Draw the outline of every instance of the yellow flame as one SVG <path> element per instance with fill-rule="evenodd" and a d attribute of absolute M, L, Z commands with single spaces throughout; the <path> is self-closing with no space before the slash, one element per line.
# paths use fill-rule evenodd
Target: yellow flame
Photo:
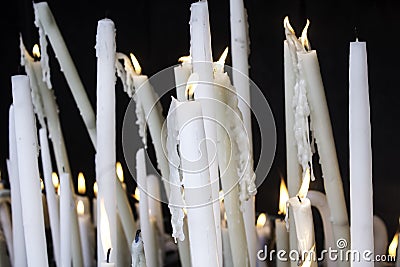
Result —
<path fill-rule="evenodd" d="M 219 64 L 224 65 L 227 57 L 228 55 L 229 47 L 227 46 L 221 55 L 218 61 L 216 62 Z"/>
<path fill-rule="evenodd" d="M 179 58 L 178 61 L 180 63 L 190 63 L 192 59 L 191 56 L 183 56 Z"/>
<path fill-rule="evenodd" d="M 142 71 L 142 69 L 137 59 L 133 53 L 130 53 L 131 60 L 135 71 L 137 75 L 140 75 Z"/>
<path fill-rule="evenodd" d="M 84 194 L 86 193 L 86 187 L 85 180 L 84 176 L 82 172 L 81 171 L 78 175 L 78 193 L 83 195 Z"/>
<path fill-rule="evenodd" d="M 103 250 L 105 256 L 107 253 L 108 249 L 112 248 L 111 242 L 110 227 L 107 213 L 105 207 L 104 201 L 105 200 L 101 199 L 100 204 L 100 223 L 101 239 Z"/>
<path fill-rule="evenodd" d="M 307 18 L 307 22 L 306 25 L 303 30 L 300 38 L 300 41 L 304 48 L 305 46 L 306 50 L 310 50 L 310 44 L 307 37 L 307 34 L 310 23 L 310 22 Z"/>
<path fill-rule="evenodd" d="M 43 192 L 44 188 L 44 184 L 43 179 L 40 178 L 40 183 L 41 189 Z"/>
<path fill-rule="evenodd" d="M 40 58 L 41 54 L 40 55 L 40 50 L 38 44 L 35 44 L 32 51 L 34 57 L 39 58 Z"/>
<path fill-rule="evenodd" d="M 398 245 L 399 237 L 399 233 L 397 232 L 393 238 L 393 239 L 389 246 L 388 250 L 388 254 L 391 256 L 396 257 L 396 252 Z"/>
<path fill-rule="evenodd" d="M 85 211 L 84 208 L 84 204 L 82 200 L 78 200 L 77 207 L 77 214 L 79 215 L 83 215 Z"/>
<path fill-rule="evenodd" d="M 122 166 L 120 162 L 117 162 L 116 165 L 116 172 L 117 176 L 121 183 L 125 182 L 124 181 L 124 176 Z"/>
<path fill-rule="evenodd" d="M 59 186 L 59 181 L 57 173 L 53 172 L 52 173 L 52 182 L 55 189 L 57 189 Z"/>
<path fill-rule="evenodd" d="M 287 188 L 283 178 L 281 178 L 280 189 L 279 205 L 279 209 L 278 214 L 281 214 L 286 215 L 286 203 L 289 199 L 288 189 Z"/>
<path fill-rule="evenodd" d="M 267 220 L 267 217 L 265 213 L 262 213 L 258 216 L 256 226 L 259 228 L 264 227 L 265 224 Z"/>
<path fill-rule="evenodd" d="M 303 179 L 301 186 L 297 195 L 301 198 L 305 198 L 307 195 L 309 187 L 311 175 L 310 172 L 310 168 L 307 168 L 304 176 Z"/>
<path fill-rule="evenodd" d="M 97 197 L 98 190 L 98 186 L 96 181 L 93 186 L 93 188 L 94 196 Z"/>
<path fill-rule="evenodd" d="M 295 34 L 295 32 L 291 25 L 290 24 L 288 16 L 286 16 L 284 20 L 284 28 L 289 30 L 292 34 Z"/>
<path fill-rule="evenodd" d="M 187 97 L 187 99 L 193 99 L 195 90 L 197 86 L 197 83 L 199 79 L 199 75 L 196 73 L 192 73 L 189 78 L 187 82 L 185 93 L 185 94 Z"/>
<path fill-rule="evenodd" d="M 60 196 L 61 191 L 60 190 L 60 185 L 59 185 L 56 190 L 57 195 Z"/>
<path fill-rule="evenodd" d="M 140 201 L 140 192 L 138 187 L 136 187 L 133 197 L 138 201 Z"/>

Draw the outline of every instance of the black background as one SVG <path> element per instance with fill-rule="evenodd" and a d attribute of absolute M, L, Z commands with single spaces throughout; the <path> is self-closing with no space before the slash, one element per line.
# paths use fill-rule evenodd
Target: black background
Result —
<path fill-rule="evenodd" d="M 348 140 L 348 64 L 349 42 L 355 40 L 355 26 L 361 41 L 367 41 L 370 91 L 372 134 L 374 199 L 374 212 L 382 218 L 388 226 L 390 239 L 398 228 L 400 182 L 399 178 L 400 148 L 399 106 L 400 76 L 399 20 L 400 2 L 387 0 L 343 1 L 318 1 L 314 0 L 276 1 L 246 0 L 245 5 L 248 11 L 251 38 L 250 77 L 261 88 L 271 107 L 276 121 L 278 142 L 275 160 L 270 173 L 257 194 L 257 210 L 276 215 L 278 207 L 279 177 L 285 174 L 285 147 L 283 57 L 283 42 L 284 38 L 283 19 L 288 14 L 296 32 L 300 33 L 308 17 L 311 23 L 308 35 L 313 48 L 317 49 L 331 118 L 347 203 L 349 199 Z M 144 73 L 150 76 L 163 69 L 177 63 L 178 58 L 189 53 L 189 33 L 190 1 L 160 1 L 117 0 L 111 1 L 70 0 L 66 1 L 48 1 L 80 75 L 94 109 L 96 104 L 96 72 L 95 41 L 97 21 L 107 16 L 115 22 L 117 31 L 117 50 L 125 53 L 134 52 L 140 61 Z M 8 109 L 12 102 L 10 76 L 23 72 L 18 66 L 20 61 L 19 35 L 21 31 L 28 51 L 38 42 L 37 30 L 33 22 L 34 18 L 32 4 L 30 0 L 3 1 L 0 19 L 1 42 L 0 73 L 0 163 L 3 179 L 8 180 L 5 161 L 8 156 Z M 50 45 L 49 47 L 52 81 L 60 111 L 61 121 L 74 179 L 76 180 L 78 172 L 83 171 L 87 179 L 88 194 L 92 195 L 92 187 L 95 175 L 94 159 L 95 153 L 74 101 Z M 216 59 L 230 42 L 229 0 L 210 0 L 209 5 L 213 52 Z M 118 81 L 117 88 L 117 159 L 126 167 L 122 154 L 121 131 L 124 113 L 129 101 Z M 129 193 L 133 191 L 134 184 L 125 167 Z M 254 145 L 259 144 L 259 138 L 255 136 Z M 312 186 L 321 188 L 320 181 Z M 169 108 L 164 102 L 164 111 Z"/>

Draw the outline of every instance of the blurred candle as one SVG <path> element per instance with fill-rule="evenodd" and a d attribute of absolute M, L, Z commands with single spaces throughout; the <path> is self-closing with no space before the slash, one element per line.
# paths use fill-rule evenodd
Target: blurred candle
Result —
<path fill-rule="evenodd" d="M 98 186 L 96 181 L 93 186 L 93 190 L 94 196 L 92 200 L 92 218 L 94 227 L 97 227 L 97 202 Z"/>
<path fill-rule="evenodd" d="M 290 250 L 289 241 L 289 232 L 287 231 L 286 224 L 284 220 L 277 218 L 279 219 L 275 219 L 275 226 L 276 246 L 276 250 L 279 256 L 280 251 L 285 251 L 286 258 Z M 289 193 L 283 178 L 281 178 L 280 190 L 279 199 L 279 209 L 278 214 L 285 216 L 287 211 L 286 204 L 289 199 Z M 281 261 L 278 256 L 276 262 L 278 267 L 290 267 L 290 261 Z"/>
<path fill-rule="evenodd" d="M 70 266 L 72 258 L 71 255 L 71 228 L 70 219 L 72 210 L 75 206 L 71 201 L 71 195 L 72 193 L 70 189 L 69 182 L 70 177 L 68 173 L 62 173 L 60 177 L 60 234 L 61 246 L 60 244 L 61 258 L 60 256 L 61 262 L 61 266 L 64 267 Z"/>
<path fill-rule="evenodd" d="M 349 81 L 349 113 L 350 175 L 350 190 L 351 232 L 351 251 L 369 251 L 374 252 L 373 223 L 373 199 L 372 176 L 371 124 L 370 123 L 370 111 L 368 81 L 368 75 L 366 42 L 350 42 Z M 360 261 L 352 261 L 352 267 L 363 267 L 374 266 L 374 262 L 363 257 Z"/>
<path fill-rule="evenodd" d="M 174 67 L 174 71 L 175 81 L 177 100 L 181 101 L 185 101 L 185 96 L 186 84 L 190 75 L 191 75 L 192 69 L 191 60 L 191 56 L 187 56 L 179 58 L 180 65 Z"/>
<path fill-rule="evenodd" d="M 77 190 L 79 195 L 76 196 L 76 201 L 74 202 L 82 201 L 84 207 L 83 211 L 84 209 L 85 214 L 89 214 L 90 216 L 90 206 L 89 199 L 86 195 L 85 197 L 86 191 L 86 181 L 84 176 L 82 172 L 79 172 L 78 177 L 78 186 Z"/>
<path fill-rule="evenodd" d="M 85 206 L 83 200 L 77 200 L 77 211 L 78 217 L 79 227 L 81 238 L 82 247 L 83 261 L 85 267 L 90 267 L 94 265 L 94 231 L 93 226 L 90 220 L 90 216 L 85 210 Z"/>
<path fill-rule="evenodd" d="M 140 235 L 140 230 L 138 230 L 136 234 L 136 236 L 131 246 L 132 262 L 132 267 L 147 267 L 144 252 L 144 247 L 142 238 Z"/>

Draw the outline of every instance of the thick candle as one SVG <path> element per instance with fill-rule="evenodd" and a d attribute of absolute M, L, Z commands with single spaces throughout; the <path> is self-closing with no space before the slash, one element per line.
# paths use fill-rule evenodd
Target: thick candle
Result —
<path fill-rule="evenodd" d="M 372 254 L 374 250 L 373 225 L 373 199 L 372 176 L 371 124 L 370 123 L 370 109 L 369 100 L 368 77 L 367 59 L 366 42 L 350 42 L 349 83 L 349 138 L 350 148 L 349 152 L 350 162 L 350 188 L 351 250 L 363 252 L 369 250 Z M 363 259 L 352 262 L 352 267 L 362 266 L 363 267 L 374 266 L 374 262 Z"/>
<path fill-rule="evenodd" d="M 28 77 L 23 75 L 12 76 L 12 90 L 15 119 L 15 131 L 17 143 L 18 163 L 18 169 L 20 185 L 22 213 L 24 224 L 25 240 L 28 266 L 48 266 L 48 262 L 44 226 L 43 210 L 38 166 L 37 159 L 37 151 L 38 147 L 37 143 L 36 128 Z"/>

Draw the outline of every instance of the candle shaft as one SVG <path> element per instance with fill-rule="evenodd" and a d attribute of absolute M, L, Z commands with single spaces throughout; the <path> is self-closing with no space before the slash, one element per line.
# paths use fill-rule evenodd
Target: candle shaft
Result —
<path fill-rule="evenodd" d="M 373 227 L 373 200 L 372 177 L 372 162 L 371 139 L 370 111 L 369 100 L 366 42 L 350 42 L 349 97 L 349 112 L 350 174 L 350 189 L 351 247 L 352 251 L 366 252 L 368 249 L 372 254 L 374 250 Z M 364 259 L 360 259 L 360 261 L 353 261 L 351 265 L 353 267 L 361 266 L 365 267 L 374 265 L 373 261 L 368 261 Z"/>
<path fill-rule="evenodd" d="M 285 221 L 284 221 L 280 219 L 276 219 L 275 222 L 276 248 L 277 254 L 278 255 L 281 253 L 278 251 L 284 251 L 285 253 L 285 258 L 290 258 L 288 257 L 289 249 L 289 233 L 287 230 Z M 290 262 L 289 260 L 285 261 L 281 260 L 277 256 L 276 265 L 278 267 L 288 267 L 290 266 Z"/>
<path fill-rule="evenodd" d="M 71 201 L 71 192 L 69 184 L 69 180 L 70 178 L 68 173 L 62 173 L 60 177 L 60 236 L 61 243 L 60 248 L 61 253 L 60 257 L 61 263 L 60 267 L 70 267 L 72 258 L 71 255 L 71 232 L 70 221 L 72 210 L 75 206 Z"/>

